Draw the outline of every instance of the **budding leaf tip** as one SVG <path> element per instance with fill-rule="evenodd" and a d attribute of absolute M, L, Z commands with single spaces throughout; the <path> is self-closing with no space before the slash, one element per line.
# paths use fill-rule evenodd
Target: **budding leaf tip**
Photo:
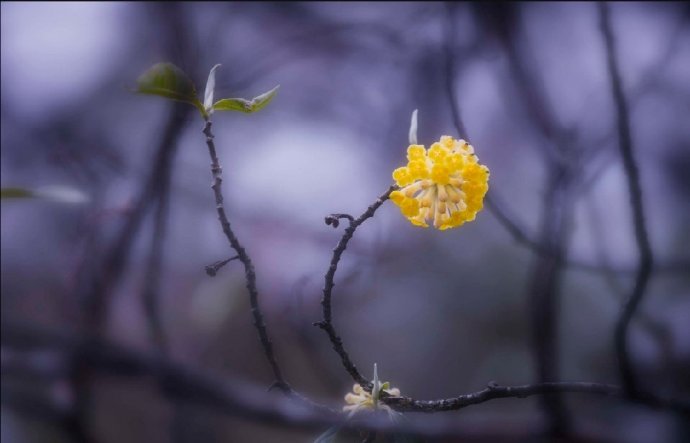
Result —
<path fill-rule="evenodd" d="M 416 108 L 412 113 L 410 126 L 409 133 L 409 144 L 418 144 L 417 139 L 418 117 L 418 111 Z"/>

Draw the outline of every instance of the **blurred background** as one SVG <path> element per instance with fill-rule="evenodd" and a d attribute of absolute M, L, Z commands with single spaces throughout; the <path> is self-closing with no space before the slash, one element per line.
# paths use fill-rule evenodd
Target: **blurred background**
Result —
<path fill-rule="evenodd" d="M 442 135 L 468 138 L 491 171 L 489 203 L 473 223 L 444 232 L 414 227 L 388 202 L 357 231 L 340 264 L 333 296 L 334 323 L 359 370 L 369 378 L 377 362 L 380 377 L 415 399 L 436 399 L 481 390 L 491 380 L 508 385 L 557 380 L 620 383 L 614 345 L 614 325 L 633 286 L 638 259 L 628 184 L 618 147 L 617 120 L 598 9 L 595 3 L 520 3 L 499 5 L 425 3 L 2 3 L 1 183 L 58 197 L 2 200 L 2 322 L 89 336 L 102 336 L 129 348 L 169 358 L 237 383 L 264 388 L 274 381 L 253 327 L 242 265 L 234 260 L 209 278 L 203 267 L 233 256 L 216 217 L 202 121 L 194 107 L 131 93 L 138 76 L 156 62 L 170 61 L 186 71 L 202 92 L 210 68 L 218 62 L 216 97 L 252 97 L 281 84 L 277 98 L 259 114 L 217 113 L 213 117 L 228 217 L 255 264 L 261 304 L 277 358 L 288 381 L 303 394 L 339 409 L 352 383 L 323 332 L 311 324 L 320 320 L 324 275 L 342 230 L 325 225 L 324 216 L 333 213 L 361 214 L 392 183 L 391 171 L 405 163 L 410 112 L 419 108 L 419 142 L 428 146 Z M 630 330 L 630 353 L 641 388 L 662 394 L 690 397 L 690 81 L 690 8 L 684 3 L 611 3 L 610 16 L 629 114 L 655 268 Z M 90 407 L 79 415 L 80 376 L 65 375 L 65 356 L 43 350 L 19 351 L 3 344 L 2 440 L 7 442 L 74 441 L 127 442 L 293 442 L 312 441 L 321 431 L 289 428 L 232 417 L 170 400 L 150 379 L 90 375 L 87 385 Z M 427 416 L 430 422 L 476 431 L 503 429 L 521 435 L 546 423 L 571 431 L 562 441 L 676 442 L 690 438 L 689 424 L 676 414 L 608 398 L 569 393 L 562 397 L 495 400 L 462 410 Z"/>

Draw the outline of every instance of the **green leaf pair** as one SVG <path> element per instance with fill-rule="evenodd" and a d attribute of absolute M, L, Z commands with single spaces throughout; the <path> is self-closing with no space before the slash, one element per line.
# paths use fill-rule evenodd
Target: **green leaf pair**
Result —
<path fill-rule="evenodd" d="M 193 83 L 183 71 L 172 63 L 158 63 L 141 75 L 137 81 L 137 87 L 136 92 L 161 96 L 166 98 L 191 104 L 199 110 L 204 119 L 208 119 L 212 111 L 238 111 L 246 113 L 256 112 L 264 108 L 276 95 L 279 86 L 250 100 L 242 98 L 229 98 L 221 99 L 213 103 L 213 97 L 215 86 L 215 71 L 221 65 L 215 65 L 210 71 L 204 95 L 204 104 L 199 100 L 196 89 Z"/>

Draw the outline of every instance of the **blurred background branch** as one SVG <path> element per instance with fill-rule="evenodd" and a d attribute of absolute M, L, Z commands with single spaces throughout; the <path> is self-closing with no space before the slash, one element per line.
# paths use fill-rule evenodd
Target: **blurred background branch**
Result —
<path fill-rule="evenodd" d="M 626 98 L 623 91 L 623 87 L 614 46 L 615 44 L 611 23 L 609 7 L 606 2 L 598 3 L 601 30 L 605 43 L 607 64 L 613 97 L 615 104 L 619 147 L 629 189 L 635 237 L 639 254 L 639 263 L 633 288 L 626 302 L 616 325 L 615 342 L 621 377 L 624 387 L 629 394 L 635 395 L 638 389 L 632 366 L 628 343 L 628 331 L 631 322 L 646 291 L 653 268 L 653 256 L 649 238 L 647 232 L 640 181 L 640 171 L 634 156 L 629 112 Z"/>

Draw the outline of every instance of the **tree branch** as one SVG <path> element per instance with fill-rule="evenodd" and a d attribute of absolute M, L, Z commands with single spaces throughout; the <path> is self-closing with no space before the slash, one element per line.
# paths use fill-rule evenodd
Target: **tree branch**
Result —
<path fill-rule="evenodd" d="M 632 137 L 630 127 L 630 118 L 614 45 L 614 39 L 610 18 L 609 5 L 605 2 L 599 2 L 598 7 L 601 31 L 605 44 L 607 65 L 617 116 L 619 147 L 629 190 L 635 235 L 639 256 L 638 270 L 636 276 L 634 286 L 617 321 L 615 331 L 615 343 L 622 383 L 627 393 L 634 396 L 638 389 L 629 353 L 628 340 L 628 332 L 630 323 L 644 296 L 653 268 L 653 257 L 645 220 L 639 169 L 634 157 Z"/>
<path fill-rule="evenodd" d="M 624 397 L 624 392 L 620 387 L 608 384 L 585 382 L 546 382 L 529 385 L 513 386 L 501 386 L 492 381 L 486 388 L 480 391 L 451 398 L 436 400 L 425 401 L 404 397 L 383 397 L 384 402 L 399 411 L 423 412 L 427 413 L 456 410 L 500 398 L 525 398 L 531 396 L 562 393 L 584 393 L 603 396 Z M 669 408 L 686 415 L 690 414 L 690 402 L 686 399 L 664 398 L 649 394 L 644 394 L 634 399 L 635 402 L 656 408 Z"/>
<path fill-rule="evenodd" d="M 325 219 L 326 223 L 338 227 L 337 219 L 346 218 L 350 222 L 342 237 L 333 251 L 333 255 L 328 269 L 325 275 L 325 279 L 322 302 L 323 320 L 313 324 L 319 327 L 326 332 L 333 346 L 333 348 L 340 357 L 343 365 L 352 378 L 362 386 L 370 389 L 371 383 L 360 374 L 356 367 L 352 362 L 343 344 L 332 323 L 332 310 L 331 305 L 332 293 L 334 285 L 334 279 L 340 259 L 357 228 L 369 218 L 371 218 L 379 207 L 389 198 L 391 192 L 398 188 L 394 184 L 376 200 L 373 204 L 369 206 L 365 212 L 356 219 L 347 214 L 333 214 Z"/>
<path fill-rule="evenodd" d="M 270 340 L 258 300 L 258 291 L 256 285 L 256 277 L 253 264 L 248 254 L 233 231 L 224 209 L 223 196 L 221 188 L 222 178 L 222 171 L 216 151 L 214 141 L 214 137 L 211 131 L 212 122 L 207 119 L 203 130 L 205 135 L 211 161 L 211 170 L 213 177 L 212 189 L 214 193 L 217 213 L 223 231 L 233 249 L 244 266 L 246 285 L 250 298 L 251 309 L 254 320 L 254 325 L 257 330 L 264 353 L 271 367 L 275 380 L 273 386 L 277 387 L 286 393 L 291 393 L 292 389 L 285 380 L 275 357 L 272 344 Z"/>

